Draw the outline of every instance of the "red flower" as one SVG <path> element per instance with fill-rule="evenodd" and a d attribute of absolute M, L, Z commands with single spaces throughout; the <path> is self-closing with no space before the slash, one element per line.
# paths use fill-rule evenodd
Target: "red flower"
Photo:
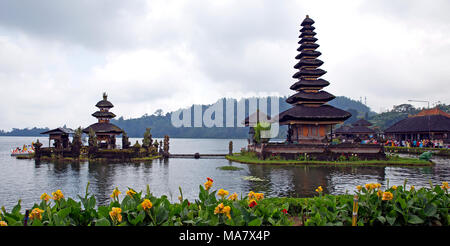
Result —
<path fill-rule="evenodd" d="M 285 209 L 284 209 L 281 211 L 285 214 L 287 214 L 287 210 Z"/>
<path fill-rule="evenodd" d="M 249 207 L 252 208 L 256 206 L 257 204 L 258 203 L 254 200 L 251 200 L 249 204 Z"/>
<path fill-rule="evenodd" d="M 207 180 L 211 182 L 213 182 L 213 180 L 211 178 L 207 177 Z"/>

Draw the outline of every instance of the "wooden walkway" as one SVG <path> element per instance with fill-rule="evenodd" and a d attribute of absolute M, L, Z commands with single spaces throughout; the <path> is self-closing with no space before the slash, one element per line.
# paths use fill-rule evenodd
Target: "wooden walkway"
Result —
<path fill-rule="evenodd" d="M 228 154 L 169 154 L 169 158 L 177 158 L 194 159 L 223 159 Z"/>

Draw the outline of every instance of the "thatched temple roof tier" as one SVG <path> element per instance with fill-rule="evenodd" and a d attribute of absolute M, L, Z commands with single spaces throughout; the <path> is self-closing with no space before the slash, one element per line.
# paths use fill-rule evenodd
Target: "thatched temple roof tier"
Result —
<path fill-rule="evenodd" d="M 293 84 L 290 88 L 292 90 L 297 90 L 303 88 L 318 88 L 318 87 L 322 88 L 327 86 L 331 83 L 323 79 L 311 80 L 309 80 L 302 79 L 297 82 Z"/>
<path fill-rule="evenodd" d="M 313 92 L 299 91 L 299 92 L 291 96 L 286 99 L 286 102 L 292 104 L 299 102 L 327 102 L 332 100 L 336 97 L 335 96 L 325 91 Z"/>
<path fill-rule="evenodd" d="M 302 51 L 304 49 L 316 49 L 321 45 L 319 45 L 315 43 L 302 43 L 298 49 L 296 50 L 298 51 Z"/>
<path fill-rule="evenodd" d="M 428 115 L 426 116 L 416 116 L 407 118 L 400 121 L 391 126 L 384 131 L 386 133 L 412 133 L 425 132 L 423 133 L 430 132 L 446 132 L 450 133 L 450 118 L 443 115 Z"/>
<path fill-rule="evenodd" d="M 309 19 L 309 15 L 306 15 L 305 19 L 302 21 L 301 26 L 305 26 L 312 25 L 316 22 L 310 18 Z"/>
<path fill-rule="evenodd" d="M 306 66 L 317 67 L 321 66 L 324 62 L 319 59 L 315 59 L 301 58 L 298 63 L 294 66 L 294 68 L 299 69 L 303 66 Z"/>
<path fill-rule="evenodd" d="M 110 108 L 114 107 L 112 103 L 107 100 L 104 99 L 104 100 L 99 101 L 95 106 L 99 108 Z"/>
<path fill-rule="evenodd" d="M 300 69 L 300 71 L 299 71 L 292 76 L 293 78 L 310 77 L 310 76 L 319 77 L 325 74 L 327 72 L 321 69 Z"/>
<path fill-rule="evenodd" d="M 108 111 L 97 111 L 91 115 L 97 118 L 113 118 L 117 116 L 113 113 Z"/>
<path fill-rule="evenodd" d="M 316 58 L 320 56 L 321 54 L 321 52 L 312 50 L 303 50 L 302 52 L 295 57 L 295 59 L 302 59 L 304 57 Z"/>
<path fill-rule="evenodd" d="M 103 123 L 96 123 L 91 125 L 83 130 L 84 133 L 89 133 L 90 129 L 91 129 L 97 134 L 107 133 L 116 134 L 120 134 L 124 131 L 112 123 L 101 122 Z"/>
<path fill-rule="evenodd" d="M 318 39 L 314 37 L 304 37 L 297 43 L 301 44 L 306 42 L 310 42 L 313 43 L 317 41 Z"/>
<path fill-rule="evenodd" d="M 313 122 L 328 121 L 344 121 L 352 116 L 351 114 L 345 111 L 326 104 L 316 107 L 311 107 L 299 104 L 279 114 L 278 121 L 279 119 L 280 124 L 285 124 L 289 121 L 309 121 Z"/>
<path fill-rule="evenodd" d="M 299 38 L 301 38 L 307 36 L 315 36 L 317 33 L 313 31 L 307 30 L 309 31 L 302 32 L 299 36 Z"/>

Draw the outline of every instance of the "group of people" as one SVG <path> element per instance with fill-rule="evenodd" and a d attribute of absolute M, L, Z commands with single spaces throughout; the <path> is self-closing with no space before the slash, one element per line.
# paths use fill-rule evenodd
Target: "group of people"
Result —
<path fill-rule="evenodd" d="M 394 139 L 390 139 L 385 142 L 385 146 L 406 147 L 418 147 L 437 148 L 443 148 L 444 144 L 443 140 L 431 140 L 427 139 L 421 140 L 403 140 L 399 141 Z"/>

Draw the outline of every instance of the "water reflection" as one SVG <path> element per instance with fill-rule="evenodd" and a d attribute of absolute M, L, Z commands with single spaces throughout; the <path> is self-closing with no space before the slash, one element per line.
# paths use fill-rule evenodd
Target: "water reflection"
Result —
<path fill-rule="evenodd" d="M 409 167 L 390 167 L 322 166 L 250 165 L 231 162 L 225 159 L 178 159 L 160 160 L 132 163 L 81 162 L 74 163 L 62 162 L 51 162 L 27 160 L 17 160 L 9 156 L 9 149 L 1 148 L 2 144 L 0 139 L 0 177 L 2 184 L 0 191 L 0 204 L 10 210 L 22 198 L 22 208 L 31 208 L 35 202 L 39 202 L 40 195 L 45 192 L 49 194 L 60 188 L 67 197 L 78 200 L 78 195 L 84 196 L 87 183 L 90 183 L 89 192 L 95 195 L 99 205 L 109 204 L 112 191 L 117 186 L 122 193 L 119 198 L 124 197 L 129 187 L 145 193 L 148 184 L 152 193 L 157 196 L 166 195 L 171 201 L 177 201 L 180 186 L 183 191 L 183 195 L 190 200 L 198 199 L 199 185 L 203 185 L 207 176 L 214 179 L 213 189 L 225 189 L 240 196 L 246 196 L 249 191 L 262 192 L 268 197 L 280 196 L 301 197 L 310 197 L 316 194 L 315 189 L 319 186 L 323 187 L 324 193 L 335 194 L 353 193 L 356 186 L 368 183 L 381 183 L 384 188 L 388 180 L 390 185 L 402 185 L 405 179 L 417 187 L 429 186 L 429 179 L 435 184 L 450 180 L 450 159 L 433 157 L 436 166 L 419 168 Z M 222 145 L 226 151 L 229 140 L 198 140 L 206 146 L 212 146 L 217 149 Z M 182 150 L 182 146 L 193 141 L 185 140 L 181 141 L 171 140 L 171 148 Z M 217 169 L 222 166 L 235 166 L 243 169 L 233 171 Z M 257 178 L 263 181 L 253 181 L 247 177 Z M 214 153 L 205 149 L 204 153 Z"/>

